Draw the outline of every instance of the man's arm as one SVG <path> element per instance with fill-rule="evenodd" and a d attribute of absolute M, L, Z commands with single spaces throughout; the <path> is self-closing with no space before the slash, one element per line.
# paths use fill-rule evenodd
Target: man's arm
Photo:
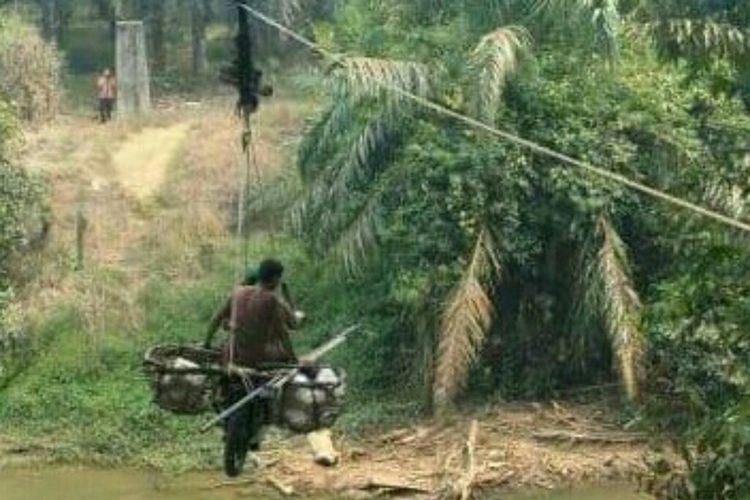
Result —
<path fill-rule="evenodd" d="M 209 349 L 210 347 L 216 332 L 222 324 L 230 319 L 232 298 L 229 298 L 222 307 L 217 310 L 212 319 L 209 325 L 204 343 L 205 348 Z"/>
<path fill-rule="evenodd" d="M 290 304 L 283 300 L 277 299 L 279 307 L 279 313 L 281 320 L 282 325 L 288 330 L 293 330 L 297 328 L 297 319 L 293 309 Z"/>
<path fill-rule="evenodd" d="M 276 329 L 279 342 L 289 362 L 296 363 L 298 359 L 295 353 L 291 339 L 291 332 L 296 326 L 296 319 L 292 308 L 283 300 L 277 297 L 273 297 L 276 304 L 276 317 L 277 325 Z"/>

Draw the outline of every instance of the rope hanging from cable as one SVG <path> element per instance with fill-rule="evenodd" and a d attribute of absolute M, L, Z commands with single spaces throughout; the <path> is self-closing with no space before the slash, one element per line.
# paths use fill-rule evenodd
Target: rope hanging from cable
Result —
<path fill-rule="evenodd" d="M 272 87 L 262 84 L 262 72 L 255 66 L 254 53 L 254 43 L 248 11 L 247 0 L 235 0 L 237 8 L 238 31 L 235 41 L 236 53 L 234 59 L 230 65 L 222 69 L 222 81 L 237 88 L 239 96 L 237 103 L 237 114 L 242 123 L 241 146 L 243 155 L 244 177 L 238 194 L 237 221 L 237 237 L 241 243 L 239 271 L 240 281 L 244 278 L 249 262 L 250 232 L 246 226 L 249 209 L 251 177 L 251 171 L 255 172 L 259 185 L 261 181 L 255 150 L 251 116 L 258 110 L 260 98 L 272 95 Z M 230 364 L 234 363 L 235 339 L 233 331 L 230 336 Z"/>
<path fill-rule="evenodd" d="M 254 138 L 251 117 L 258 109 L 261 97 L 267 97 L 273 94 L 273 88 L 262 83 L 262 72 L 255 66 L 254 51 L 254 42 L 248 9 L 247 0 L 235 0 L 237 10 L 238 30 L 235 42 L 236 52 L 235 57 L 231 64 L 222 70 L 222 80 L 238 89 L 239 97 L 237 103 L 237 113 L 242 122 L 241 144 L 244 160 L 244 177 L 238 198 L 237 227 L 237 235 L 242 241 L 240 276 L 244 276 L 245 271 L 249 263 L 249 231 L 246 226 L 250 197 L 251 171 L 255 172 L 258 183 L 261 180 L 253 140 Z"/>

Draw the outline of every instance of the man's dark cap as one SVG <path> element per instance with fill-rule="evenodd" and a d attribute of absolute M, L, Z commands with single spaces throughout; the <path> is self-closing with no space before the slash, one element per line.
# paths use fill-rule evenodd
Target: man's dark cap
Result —
<path fill-rule="evenodd" d="M 273 280 L 282 276 L 284 271 L 284 266 L 278 260 L 272 259 L 265 259 L 260 264 L 258 271 L 258 277 L 261 283 L 271 283 Z"/>

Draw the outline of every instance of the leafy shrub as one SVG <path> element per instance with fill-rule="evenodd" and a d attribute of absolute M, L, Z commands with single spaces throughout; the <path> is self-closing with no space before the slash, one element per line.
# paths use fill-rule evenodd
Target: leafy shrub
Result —
<path fill-rule="evenodd" d="M 691 492 L 692 496 L 697 499 L 746 499 L 750 493 L 750 471 L 748 467 L 750 460 L 750 409 L 746 403 L 735 406 L 723 413 L 717 415 L 693 432 L 698 452 L 697 456 L 689 461 L 690 470 Z"/>
<path fill-rule="evenodd" d="M 7 285 L 8 259 L 23 241 L 26 235 L 25 228 L 32 215 L 36 213 L 42 190 L 42 185 L 40 180 L 28 174 L 25 170 L 4 161 L 0 157 L 0 290 Z"/>
<path fill-rule="evenodd" d="M 661 283 L 655 292 L 649 319 L 652 343 L 652 395 L 646 407 L 659 432 L 677 434 L 680 451 L 688 466 L 687 484 L 679 497 L 703 499 L 745 499 L 750 492 L 750 470 L 746 467 L 750 456 L 750 415 L 746 400 L 750 392 L 750 340 L 746 334 L 750 329 L 750 265 L 746 250 L 739 245 L 703 241 L 702 250 L 684 250 L 678 262 L 679 276 Z"/>
<path fill-rule="evenodd" d="M 13 140 L 16 136 L 17 124 L 11 108 L 0 95 L 0 385 L 4 384 L 8 378 L 12 376 L 20 361 L 18 354 L 27 351 L 27 341 L 20 312 L 13 304 L 13 293 L 8 275 L 11 257 L 25 240 L 27 223 L 38 211 L 42 191 L 40 182 L 22 169 L 12 165 L 4 159 L 13 144 Z"/>
<path fill-rule="evenodd" d="M 49 44 L 43 41 L 37 31 L 24 24 L 16 17 L 3 12 L 0 16 L 0 95 L 4 95 L 11 103 L 21 118 L 29 122 L 45 121 L 55 116 L 59 106 L 59 84 L 61 63 L 57 50 Z"/>

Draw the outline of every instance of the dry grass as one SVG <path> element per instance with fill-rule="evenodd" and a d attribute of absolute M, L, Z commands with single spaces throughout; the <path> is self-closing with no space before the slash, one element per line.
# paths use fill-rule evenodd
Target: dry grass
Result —
<path fill-rule="evenodd" d="M 36 30 L 23 24 L 19 18 L 4 11 L 1 15 L 5 18 L 0 29 L 0 91 L 9 98 L 22 118 L 29 123 L 39 123 L 52 119 L 58 112 L 60 99 L 59 87 L 61 60 L 55 48 L 44 41 Z"/>
<path fill-rule="evenodd" d="M 182 147 L 187 136 L 190 126 L 190 122 L 181 122 L 168 127 L 150 127 L 144 128 L 128 138 L 112 156 L 112 163 L 120 182 L 126 192 L 133 194 L 141 199 L 146 198 L 161 188 L 167 176 L 167 169 Z"/>
<path fill-rule="evenodd" d="M 36 280 L 26 288 L 27 308 L 44 311 L 61 304 L 74 304 L 89 332 L 138 330 L 143 315 L 137 300 L 143 283 L 156 267 L 165 275 L 178 275 L 170 270 L 191 269 L 189 273 L 180 273 L 180 279 L 198 278 L 203 271 L 198 262 L 206 248 L 231 238 L 233 211 L 243 169 L 238 143 L 239 125 L 232 115 L 232 99 L 217 99 L 204 102 L 164 106 L 146 120 L 134 123 L 113 123 L 103 126 L 85 118 L 72 116 L 61 117 L 56 123 L 28 133 L 20 159 L 28 168 L 48 175 L 52 185 L 51 209 L 54 216 L 51 243 L 37 260 Z M 280 101 L 265 106 L 255 144 L 261 174 L 266 181 L 292 165 L 295 140 L 309 103 Z M 76 210 L 83 209 L 87 222 L 85 242 L 85 271 L 71 273 L 75 249 Z"/>

